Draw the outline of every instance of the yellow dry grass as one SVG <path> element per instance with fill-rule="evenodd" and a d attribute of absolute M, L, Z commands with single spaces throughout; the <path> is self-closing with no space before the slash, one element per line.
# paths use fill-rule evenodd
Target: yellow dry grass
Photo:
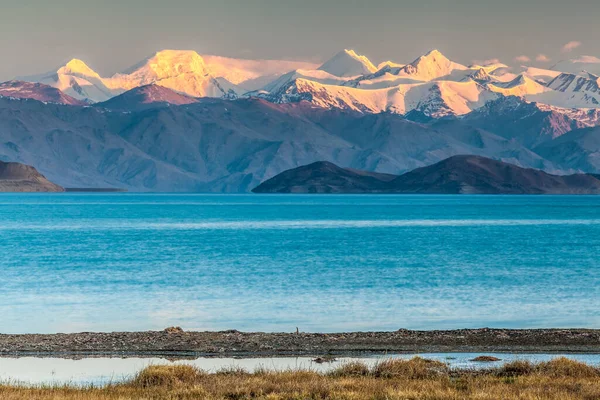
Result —
<path fill-rule="evenodd" d="M 562 400 L 579 399 L 600 399 L 600 369 L 563 358 L 544 363 L 534 364 L 524 361 L 511 362 L 500 368 L 481 371 L 451 370 L 439 362 L 416 358 L 408 361 L 390 360 L 383 361 L 371 368 L 359 363 L 346 364 L 326 374 L 307 371 L 295 371 L 275 372 L 261 371 L 250 373 L 236 369 L 231 369 L 209 374 L 190 366 L 151 366 L 140 372 L 131 381 L 101 388 L 46 387 L 29 388 L 9 386 L 0 386 L 0 400 L 67 400 L 183 399 L 265 399 L 274 400 L 337 399 L 360 400 L 364 399 L 399 400 L 423 399 L 436 400 L 488 399 L 519 400 L 558 399 Z"/>

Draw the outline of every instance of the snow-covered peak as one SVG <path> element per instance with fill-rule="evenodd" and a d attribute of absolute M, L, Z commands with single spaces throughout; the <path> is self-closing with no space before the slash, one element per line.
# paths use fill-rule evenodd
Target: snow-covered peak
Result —
<path fill-rule="evenodd" d="M 432 50 L 404 67 L 401 72 L 402 74 L 409 75 L 424 81 L 428 81 L 449 75 L 454 71 L 459 70 L 463 71 L 469 69 L 465 66 L 454 62 L 450 60 L 437 50 Z"/>
<path fill-rule="evenodd" d="M 86 63 L 79 59 L 73 59 L 62 67 L 58 69 L 57 73 L 64 75 L 70 75 L 84 77 L 89 77 L 93 78 L 100 79 L 100 75 L 90 68 Z"/>
<path fill-rule="evenodd" d="M 476 69 L 465 78 L 464 80 L 471 79 L 477 81 L 483 81 L 488 82 L 493 80 L 493 79 L 488 73 L 485 68 L 480 68 Z"/>
<path fill-rule="evenodd" d="M 511 81 L 507 82 L 501 82 L 489 83 L 488 88 L 493 91 L 500 93 L 506 96 L 512 96 L 523 97 L 547 92 L 549 89 L 534 80 L 530 77 L 524 74 L 520 74 Z"/>
<path fill-rule="evenodd" d="M 225 79 L 214 76 L 206 65 L 204 59 L 196 51 L 182 50 L 164 50 L 156 53 L 123 73 L 117 74 L 110 78 L 104 80 L 109 87 L 114 90 L 129 90 L 137 87 L 154 84 L 158 85 L 195 97 L 218 97 L 233 98 L 238 96 L 243 91 Z"/>
<path fill-rule="evenodd" d="M 469 66 L 469 69 L 478 69 L 476 70 L 483 69 L 486 73 L 491 74 L 500 73 L 505 71 L 510 68 L 505 64 L 498 62 L 493 62 L 495 63 L 490 63 L 483 65 L 473 65 Z"/>
<path fill-rule="evenodd" d="M 106 87 L 102 78 L 84 62 L 78 59 L 73 59 L 65 65 L 55 70 L 39 75 L 19 78 L 22 80 L 29 82 L 39 83 L 51 86 L 78 100 L 82 100 L 88 102 L 95 102 L 104 101 L 119 93 L 119 91 L 114 91 Z"/>
<path fill-rule="evenodd" d="M 318 69 L 339 77 L 352 77 L 369 74 L 377 71 L 377 67 L 365 56 L 359 55 L 353 50 L 346 49 L 336 54 L 329 60 L 319 67 Z"/>
<path fill-rule="evenodd" d="M 439 64 L 448 64 L 452 62 L 438 50 L 434 49 L 419 57 L 409 65 L 416 66 L 420 65 Z"/>
<path fill-rule="evenodd" d="M 405 66 L 405 64 L 402 64 L 391 61 L 388 60 L 381 63 L 377 66 L 377 70 L 380 70 L 386 67 L 391 68 L 401 68 Z"/>
<path fill-rule="evenodd" d="M 178 50 L 162 50 L 149 57 L 145 60 L 131 68 L 123 74 L 117 74 L 114 78 L 125 75 L 140 82 L 138 86 L 150 84 L 160 80 L 170 78 L 184 74 L 189 74 L 199 76 L 205 76 L 211 74 L 206 65 L 203 58 L 196 51 Z"/>
<path fill-rule="evenodd" d="M 554 90 L 564 92 L 570 91 L 571 92 L 578 92 L 591 91 L 600 94 L 600 83 L 597 75 L 587 73 L 583 76 L 576 74 L 562 73 L 550 82 L 547 86 Z"/>

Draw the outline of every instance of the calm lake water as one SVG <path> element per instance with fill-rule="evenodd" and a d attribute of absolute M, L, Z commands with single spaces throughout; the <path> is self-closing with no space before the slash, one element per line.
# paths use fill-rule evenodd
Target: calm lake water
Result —
<path fill-rule="evenodd" d="M 0 383 L 20 384 L 25 386 L 42 384 L 101 385 L 120 382 L 130 379 L 143 368 L 152 365 L 192 365 L 211 373 L 230 368 L 241 368 L 249 372 L 264 369 L 276 371 L 299 370 L 308 370 L 318 372 L 326 372 L 353 361 L 358 361 L 372 367 L 383 360 L 394 359 L 412 359 L 415 354 L 398 354 L 396 355 L 356 358 L 339 358 L 335 362 L 318 364 L 306 357 L 258 358 L 237 359 L 231 358 L 199 358 L 191 360 L 170 361 L 159 358 L 94 358 L 74 359 L 25 357 L 21 358 L 0 358 Z M 591 354 L 569 354 L 565 355 L 547 354 L 505 354 L 485 353 L 500 358 L 501 361 L 486 363 L 470 361 L 482 353 L 441 353 L 429 354 L 425 353 L 418 356 L 446 363 L 450 368 L 471 369 L 479 369 L 499 367 L 508 362 L 516 360 L 528 360 L 532 362 L 548 361 L 562 356 L 594 366 L 600 366 L 600 356 Z"/>
<path fill-rule="evenodd" d="M 200 330 L 296 331 L 384 330 L 483 327 L 600 327 L 600 196 L 359 196 L 110 194 L 10 195 L 0 195 L 0 333 L 99 331 L 160 329 L 173 325 Z"/>

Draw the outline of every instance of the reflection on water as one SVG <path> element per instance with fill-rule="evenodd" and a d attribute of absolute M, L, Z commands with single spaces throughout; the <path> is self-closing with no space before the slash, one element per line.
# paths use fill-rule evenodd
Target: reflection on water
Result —
<path fill-rule="evenodd" d="M 208 372 L 215 372 L 223 368 L 240 367 L 251 372 L 259 368 L 277 371 L 288 370 L 310 370 L 320 372 L 325 372 L 350 361 L 360 361 L 372 366 L 382 359 L 396 358 L 411 359 L 416 354 L 398 354 L 381 356 L 349 358 L 338 358 L 336 362 L 319 364 L 306 357 L 254 358 L 237 359 L 231 358 L 200 358 L 193 360 L 181 360 L 171 361 L 159 358 L 96 358 L 72 359 L 27 357 L 19 358 L 0 358 L 0 382 L 7 383 L 29 385 L 47 384 L 98 385 L 121 382 L 130 378 L 138 371 L 149 365 L 184 364 L 193 365 Z M 501 365 L 506 362 L 517 360 L 528 360 L 534 362 L 546 361 L 563 356 L 592 365 L 600 365 L 600 354 L 571 354 L 567 355 L 551 354 L 440 353 L 433 354 L 419 354 L 419 356 L 444 362 L 453 368 L 487 368 Z M 492 355 L 503 361 L 488 363 L 480 363 L 469 361 L 480 355 Z"/>

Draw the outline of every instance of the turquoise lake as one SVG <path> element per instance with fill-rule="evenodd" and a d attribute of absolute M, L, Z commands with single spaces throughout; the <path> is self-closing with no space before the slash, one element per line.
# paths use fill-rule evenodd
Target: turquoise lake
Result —
<path fill-rule="evenodd" d="M 296 331 L 386 330 L 497 327 L 600 327 L 600 196 L 365 196 L 140 194 L 0 194 L 0 333 L 150 330 L 175 325 L 192 330 Z"/>

